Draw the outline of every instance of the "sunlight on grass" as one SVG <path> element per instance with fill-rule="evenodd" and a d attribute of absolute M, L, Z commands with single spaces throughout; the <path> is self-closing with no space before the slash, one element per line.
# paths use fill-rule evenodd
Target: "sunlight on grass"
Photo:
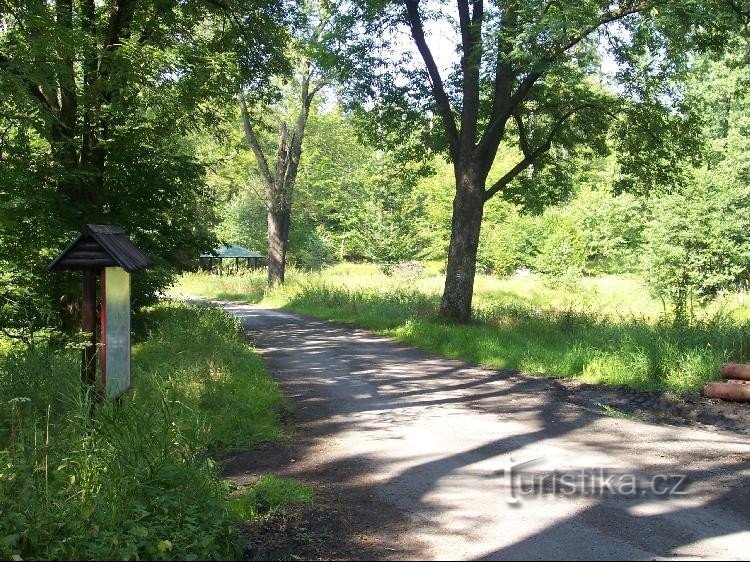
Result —
<path fill-rule="evenodd" d="M 27 348 L 5 344 L 0 347 L 0 559 L 145 560 L 236 559 L 240 554 L 239 529 L 241 522 L 231 511 L 227 496 L 230 486 L 220 478 L 219 467 L 209 454 L 248 447 L 280 436 L 279 417 L 285 403 L 260 358 L 242 337 L 235 319 L 216 308 L 162 302 L 134 317 L 141 341 L 132 348 L 132 389 L 117 403 L 102 403 L 91 418 L 91 405 L 80 392 L 79 353 L 71 349 L 46 346 Z M 300 495 L 297 485 L 285 491 L 286 482 L 279 482 L 265 496 Z"/>
<path fill-rule="evenodd" d="M 282 478 L 271 475 L 261 477 L 257 482 L 243 490 L 241 494 L 231 500 L 231 510 L 243 519 L 250 520 L 280 511 L 287 507 L 312 504 L 315 499 L 315 493 L 311 487 L 293 479 Z"/>
<path fill-rule="evenodd" d="M 187 294 L 216 298 L 233 298 L 277 306 L 326 319 L 366 327 L 431 352 L 492 367 L 548 376 L 573 377 L 589 383 L 686 392 L 699 389 L 705 381 L 717 378 L 720 363 L 749 360 L 750 314 L 744 295 L 727 295 L 704 309 L 697 310 L 698 320 L 691 326 L 676 327 L 664 320 L 662 303 L 651 297 L 643 280 L 633 277 L 606 276 L 585 278 L 558 287 L 539 275 L 506 277 L 478 276 L 475 284 L 474 323 L 462 326 L 442 323 L 437 317 L 444 280 L 437 264 L 430 264 L 422 275 L 387 275 L 375 264 L 341 264 L 313 274 L 292 270 L 284 287 L 266 292 L 264 272 L 228 277 L 193 274 L 183 277 L 174 288 L 174 295 Z"/>

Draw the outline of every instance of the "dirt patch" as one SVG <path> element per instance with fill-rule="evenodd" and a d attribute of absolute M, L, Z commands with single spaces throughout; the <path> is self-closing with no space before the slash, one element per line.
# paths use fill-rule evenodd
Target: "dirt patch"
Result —
<path fill-rule="evenodd" d="M 403 514 L 393 506 L 377 498 L 366 478 L 361 477 L 366 471 L 352 463 L 332 467 L 325 464 L 325 448 L 321 446 L 321 442 L 303 434 L 297 434 L 286 442 L 262 444 L 252 449 L 229 456 L 222 461 L 222 476 L 241 486 L 250 485 L 266 474 L 293 478 L 312 486 L 316 494 L 314 505 L 291 507 L 245 524 L 242 535 L 246 543 L 243 552 L 243 560 L 399 560 L 410 553 L 413 559 L 423 558 L 423 552 L 413 541 L 404 539 L 404 532 L 409 526 Z M 288 435 L 299 429 L 299 422 L 290 414 L 285 421 Z"/>
<path fill-rule="evenodd" d="M 347 511 L 348 503 L 339 501 L 334 504 L 321 502 L 312 507 L 299 507 L 286 509 L 282 512 L 273 514 L 259 520 L 247 523 L 243 531 L 246 544 L 243 550 L 243 560 L 288 560 L 293 559 L 316 560 L 362 560 L 389 559 L 393 558 L 393 551 L 379 545 L 376 538 L 358 525 L 357 517 L 351 510 Z"/>
<path fill-rule="evenodd" d="M 750 404 L 706 398 L 697 393 L 680 396 L 666 391 L 642 391 L 625 388 L 612 388 L 586 384 L 568 379 L 557 379 L 555 383 L 555 392 L 572 403 L 601 410 L 606 406 L 626 415 L 651 423 L 663 423 L 682 426 L 690 426 L 711 431 L 729 431 L 750 436 Z"/>
<path fill-rule="evenodd" d="M 235 454 L 226 458 L 221 462 L 222 468 L 222 476 L 231 480 L 240 486 L 246 485 L 253 482 L 263 475 L 268 474 L 277 474 L 296 462 L 293 450 L 290 446 L 283 443 L 264 443 L 252 449 Z"/>

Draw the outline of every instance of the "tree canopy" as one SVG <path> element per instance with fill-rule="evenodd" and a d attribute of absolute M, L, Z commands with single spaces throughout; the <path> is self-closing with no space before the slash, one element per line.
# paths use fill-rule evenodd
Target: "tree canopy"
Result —
<path fill-rule="evenodd" d="M 43 272 L 46 263 L 84 223 L 118 223 L 162 266 L 140 278 L 139 301 L 154 295 L 193 253 L 211 246 L 209 222 L 213 207 L 204 183 L 205 165 L 197 159 L 188 135 L 217 126 L 240 81 L 249 87 L 263 88 L 272 74 L 288 67 L 283 49 L 291 22 L 287 4 L 252 0 L 201 2 L 110 0 L 102 3 L 92 0 L 8 0 L 0 4 L 0 171 L 3 212 L 0 222 L 3 273 L 6 289 L 23 282 L 38 298 L 76 294 L 76 289 L 48 278 Z M 68 309 L 73 314 L 74 298 Z"/>
<path fill-rule="evenodd" d="M 552 177 L 563 173 L 565 161 L 585 149 L 603 156 L 609 130 L 617 130 L 621 151 L 643 152 L 645 137 L 649 156 L 633 156 L 622 165 L 633 164 L 646 177 L 653 174 L 660 181 L 673 172 L 677 144 L 690 155 L 690 122 L 679 110 L 681 95 L 676 86 L 692 52 L 721 48 L 743 19 L 740 9 L 721 0 L 710 2 L 680 2 L 649 0 L 626 0 L 614 3 L 586 2 L 493 2 L 461 0 L 455 2 L 363 1 L 347 3 L 352 24 L 361 31 L 353 49 L 359 67 L 351 94 L 364 103 L 364 113 L 372 117 L 374 135 L 413 152 L 415 147 L 444 152 L 455 166 L 456 190 L 442 314 L 448 318 L 463 321 L 469 319 L 483 204 L 499 192 L 513 200 L 536 203 L 559 199 L 564 183 L 532 181 L 545 166 L 552 169 Z M 438 47 L 443 51 L 451 44 L 457 56 L 442 70 L 427 29 L 438 21 L 452 32 L 452 40 Z M 489 183 L 488 178 L 502 143 L 514 144 L 521 151 L 518 159 Z M 615 60 L 619 68 L 612 78 L 617 87 L 604 87 L 597 73 L 603 56 Z"/>

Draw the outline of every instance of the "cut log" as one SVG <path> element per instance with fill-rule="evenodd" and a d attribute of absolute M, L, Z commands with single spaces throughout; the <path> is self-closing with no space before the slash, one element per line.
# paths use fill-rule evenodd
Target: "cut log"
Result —
<path fill-rule="evenodd" d="M 730 383 L 728 382 L 712 382 L 705 385 L 703 393 L 706 397 L 733 401 L 750 402 L 750 385 Z"/>
<path fill-rule="evenodd" d="M 747 380 L 750 381 L 750 364 L 745 364 L 727 363 L 721 366 L 721 374 L 727 378 Z"/>

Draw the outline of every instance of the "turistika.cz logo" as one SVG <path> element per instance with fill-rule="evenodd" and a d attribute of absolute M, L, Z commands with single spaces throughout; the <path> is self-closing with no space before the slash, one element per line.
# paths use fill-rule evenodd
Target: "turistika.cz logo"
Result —
<path fill-rule="evenodd" d="M 619 496 L 632 498 L 637 497 L 654 497 L 658 498 L 687 495 L 687 474 L 663 473 L 647 476 L 599 467 L 577 469 L 570 471 L 530 471 L 529 466 L 541 462 L 545 457 L 538 458 L 519 461 L 508 458 L 503 469 L 499 470 L 496 474 L 502 474 L 507 504 L 518 505 L 524 499 L 549 496 L 560 497 L 594 497 Z"/>

